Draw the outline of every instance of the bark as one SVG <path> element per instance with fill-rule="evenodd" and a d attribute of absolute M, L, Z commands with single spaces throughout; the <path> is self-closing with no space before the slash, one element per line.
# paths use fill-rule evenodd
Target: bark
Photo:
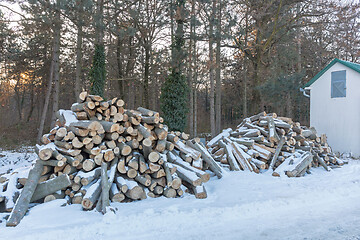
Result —
<path fill-rule="evenodd" d="M 189 185 L 185 183 L 184 185 L 190 190 L 190 192 L 194 194 L 197 199 L 203 199 L 207 198 L 207 193 L 205 187 L 203 185 L 194 187 L 194 186 Z"/>
<path fill-rule="evenodd" d="M 247 106 L 247 57 L 245 53 L 243 60 L 243 68 L 244 84 L 243 89 L 244 87 L 243 100 L 243 116 L 244 118 L 247 117 L 248 113 Z M 245 18 L 245 25 L 246 23 L 245 30 L 245 36 L 244 38 L 245 46 L 247 46 L 248 38 L 247 39 L 248 29 L 248 12 L 246 9 Z"/>
<path fill-rule="evenodd" d="M 176 196 L 176 190 L 172 188 L 167 188 L 163 191 L 163 195 L 168 198 L 175 198 Z"/>
<path fill-rule="evenodd" d="M 53 193 L 58 191 L 71 185 L 71 182 L 68 175 L 65 174 L 60 176 L 38 184 L 32 196 L 31 201 L 32 202 L 36 201 Z"/>
<path fill-rule="evenodd" d="M 96 2 L 96 6 L 95 25 L 95 43 L 99 45 L 103 45 L 104 44 L 103 41 L 104 35 L 103 16 L 104 0 L 97 0 Z"/>
<path fill-rule="evenodd" d="M 128 105 L 129 109 L 134 109 L 135 103 L 135 94 L 132 94 L 135 92 L 136 88 L 136 83 L 135 85 L 136 78 L 132 77 L 134 76 L 134 68 L 136 60 L 134 48 L 134 40 L 133 42 L 134 37 L 129 37 L 129 59 L 130 59 L 127 64 L 126 71 L 127 76 L 130 76 L 131 78 L 128 89 Z"/>
<path fill-rule="evenodd" d="M 23 189 L 14 207 L 6 224 L 6 226 L 17 226 L 20 222 L 21 220 L 24 216 L 28 209 L 30 201 L 32 197 L 42 173 L 43 169 L 43 165 L 37 162 L 34 166 L 30 171 L 27 180 Z"/>
<path fill-rule="evenodd" d="M 230 170 L 235 171 L 240 171 L 240 169 L 238 164 L 232 152 L 233 150 L 231 145 L 230 144 L 226 144 L 221 140 L 218 142 L 219 146 L 223 147 L 225 150 L 225 154 L 226 152 L 228 162 L 230 166 Z"/>
<path fill-rule="evenodd" d="M 182 180 L 187 182 L 193 186 L 200 186 L 202 182 L 200 177 L 196 175 L 197 174 L 193 172 L 181 167 L 182 166 L 177 166 L 176 172 L 177 174 Z"/>
<path fill-rule="evenodd" d="M 189 58 L 188 63 L 189 61 L 188 74 L 188 81 L 190 98 L 189 105 L 189 131 L 191 136 L 193 137 L 194 135 L 194 95 L 193 90 L 194 92 L 193 75 L 193 60 L 195 56 L 194 48 L 192 48 L 192 45 L 196 43 L 194 39 L 195 35 L 195 30 L 194 32 L 195 26 L 195 1 L 192 1 L 191 10 L 190 34 L 189 47 Z"/>
<path fill-rule="evenodd" d="M 117 177 L 116 179 L 115 177 L 115 182 L 118 188 L 122 193 L 126 193 L 128 189 L 128 187 L 126 183 L 126 180 L 122 177 Z"/>
<path fill-rule="evenodd" d="M 110 189 L 110 197 L 112 202 L 120 202 L 124 200 L 125 199 L 125 195 L 118 190 L 120 189 L 118 189 L 116 184 L 114 183 L 113 183 Z"/>
<path fill-rule="evenodd" d="M 47 113 L 51 95 L 53 82 L 54 72 L 55 59 L 57 59 L 56 53 L 57 55 L 56 46 L 56 41 L 54 37 L 53 41 L 53 45 L 52 62 L 51 62 L 49 78 L 48 87 L 45 98 L 43 110 L 41 116 L 39 129 L 37 138 L 37 142 L 40 143 L 41 137 L 43 134 L 44 127 Z"/>
<path fill-rule="evenodd" d="M 284 145 L 285 141 L 286 138 L 283 136 L 278 144 L 278 146 L 277 147 L 274 155 L 269 166 L 269 169 L 274 169 L 274 168 L 276 161 L 277 160 L 280 153 L 283 145 Z"/>
<path fill-rule="evenodd" d="M 145 52 L 144 72 L 143 94 L 143 106 L 145 106 L 145 108 L 149 108 L 149 84 L 150 66 L 150 61 L 151 47 L 149 43 L 145 42 L 144 46 Z"/>
<path fill-rule="evenodd" d="M 210 170 L 211 170 L 215 173 L 218 178 L 222 178 L 224 170 L 223 169 L 219 164 L 215 162 L 215 161 L 207 150 L 208 149 L 206 149 L 198 143 L 194 143 L 194 145 L 196 148 L 201 154 L 203 159 L 209 166 Z"/>
<path fill-rule="evenodd" d="M 31 84 L 30 89 L 31 87 L 30 98 L 30 107 L 28 115 L 26 119 L 27 122 L 29 122 L 33 113 L 34 107 L 35 109 L 34 98 L 34 84 Z"/>
<path fill-rule="evenodd" d="M 91 183 L 93 180 L 98 178 L 101 174 L 101 168 L 97 168 L 89 172 L 83 172 L 83 171 L 78 173 L 77 176 L 80 175 L 79 177 L 81 177 L 80 183 L 84 186 L 85 186 Z"/>
<path fill-rule="evenodd" d="M 214 74 L 213 67 L 213 36 L 214 18 L 213 13 L 210 18 L 209 27 L 209 68 L 210 88 L 210 121 L 211 135 L 213 138 L 216 134 L 215 117 L 215 108 L 214 104 L 215 98 Z M 214 7 L 216 3 L 216 0 L 213 0 L 213 10 L 214 12 Z"/>
<path fill-rule="evenodd" d="M 311 164 L 313 157 L 311 153 L 309 151 L 301 156 L 301 159 L 299 163 L 295 165 L 293 169 L 286 172 L 286 175 L 289 177 L 296 177 L 301 176 L 301 173 Z"/>
<path fill-rule="evenodd" d="M 194 132 L 193 136 L 197 136 L 197 89 L 195 86 L 194 95 Z M 195 74 L 195 82 L 197 82 L 197 71 Z M 196 63 L 195 64 L 196 66 Z"/>
<path fill-rule="evenodd" d="M 60 0 L 57 0 L 55 12 L 54 36 L 55 57 L 56 56 L 54 63 L 54 87 L 53 98 L 52 117 L 51 126 L 54 126 L 56 118 L 56 112 L 58 111 L 59 105 L 60 77 L 60 47 L 61 29 L 60 8 Z"/>
<path fill-rule="evenodd" d="M 117 37 L 117 42 L 116 55 L 118 71 L 118 82 L 119 92 L 119 96 L 122 100 L 124 97 L 125 90 L 124 87 L 124 77 L 122 61 L 121 55 L 122 49 L 122 45 L 123 45 L 122 41 L 122 37 L 118 36 Z"/>
<path fill-rule="evenodd" d="M 167 158 L 169 162 L 180 166 L 190 171 L 192 171 L 196 173 L 196 175 L 200 177 L 203 183 L 209 181 L 211 175 L 190 165 L 189 163 L 182 161 L 180 157 L 172 152 L 168 152 L 167 154 Z"/>
<path fill-rule="evenodd" d="M 102 203 L 102 213 L 104 214 L 106 213 L 106 209 L 109 205 L 110 206 L 109 200 L 109 196 L 110 184 L 112 184 L 108 182 L 108 178 L 107 169 L 108 164 L 106 162 L 102 162 L 101 167 L 101 185 L 102 191 L 101 195 Z"/>
<path fill-rule="evenodd" d="M 84 1 L 80 1 L 80 3 L 81 5 L 79 6 L 80 10 L 78 14 L 77 29 L 77 33 L 76 52 L 76 63 L 75 82 L 75 99 L 77 99 L 81 92 L 81 84 L 82 86 L 81 79 L 82 59 L 82 45 L 83 37 L 82 20 L 81 18 L 82 14 L 82 2 Z"/>
<path fill-rule="evenodd" d="M 97 200 L 98 200 L 101 193 L 101 181 L 100 179 L 98 180 L 90 186 L 82 200 L 82 205 L 84 209 L 88 210 L 92 208 Z"/>
<path fill-rule="evenodd" d="M 222 5 L 221 0 L 217 0 L 219 1 L 219 6 L 217 16 L 217 21 L 216 48 L 216 70 L 215 74 L 216 82 L 216 94 L 215 115 L 216 129 L 215 133 L 217 134 L 220 133 L 221 129 L 221 116 L 222 118 L 221 111 L 221 97 L 222 93 L 221 72 L 221 65 L 220 60 L 221 50 L 220 52 L 221 44 L 221 9 Z"/>

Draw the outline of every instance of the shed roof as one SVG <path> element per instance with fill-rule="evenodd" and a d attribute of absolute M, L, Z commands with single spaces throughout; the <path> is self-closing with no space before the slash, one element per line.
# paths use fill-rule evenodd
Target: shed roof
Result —
<path fill-rule="evenodd" d="M 342 60 L 335 58 L 335 59 L 331 61 L 328 65 L 317 74 L 308 82 L 304 85 L 304 89 L 305 87 L 309 87 L 311 85 L 319 78 L 330 68 L 336 63 L 340 63 L 350 68 L 359 73 L 360 73 L 360 64 L 355 63 L 347 61 Z"/>

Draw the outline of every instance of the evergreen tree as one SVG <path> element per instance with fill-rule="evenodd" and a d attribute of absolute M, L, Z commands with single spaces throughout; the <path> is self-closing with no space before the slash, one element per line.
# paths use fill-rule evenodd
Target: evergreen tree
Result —
<path fill-rule="evenodd" d="M 172 66 L 171 73 L 163 85 L 160 98 L 161 106 L 165 122 L 169 127 L 172 130 L 184 131 L 186 125 L 186 121 L 188 110 L 188 89 L 187 80 L 182 71 L 182 66 L 184 61 L 185 55 L 183 48 L 184 44 L 184 32 L 183 28 L 184 20 L 184 12 L 185 0 L 176 0 L 176 20 L 177 28 L 175 34 L 174 40 L 172 44 Z"/>
<path fill-rule="evenodd" d="M 93 94 L 98 95 L 103 97 L 104 95 L 104 90 L 106 73 L 105 64 L 105 52 L 104 45 L 95 44 L 95 50 L 92 67 L 90 71 L 90 80 L 91 84 L 90 89 L 90 93 Z"/>
<path fill-rule="evenodd" d="M 90 82 L 91 84 L 90 89 L 90 93 L 104 97 L 104 92 L 106 77 L 106 67 L 105 62 L 106 54 L 105 56 L 104 33 L 104 18 L 103 20 L 104 12 L 103 14 L 104 8 L 104 0 L 97 0 L 96 3 L 96 12 L 94 16 L 95 38 L 95 49 L 92 66 L 90 72 Z"/>

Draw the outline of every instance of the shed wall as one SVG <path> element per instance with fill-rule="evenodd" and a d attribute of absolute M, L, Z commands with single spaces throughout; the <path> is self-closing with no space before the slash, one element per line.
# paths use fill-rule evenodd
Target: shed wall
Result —
<path fill-rule="evenodd" d="M 310 122 L 311 126 L 315 127 L 318 133 L 321 134 L 325 133 L 328 138 L 328 142 L 334 151 L 345 152 L 352 152 L 356 157 L 360 157 L 360 73 L 357 72 L 339 63 L 336 63 L 310 86 Z M 346 70 L 346 98 L 331 98 L 331 72 L 341 70 Z"/>

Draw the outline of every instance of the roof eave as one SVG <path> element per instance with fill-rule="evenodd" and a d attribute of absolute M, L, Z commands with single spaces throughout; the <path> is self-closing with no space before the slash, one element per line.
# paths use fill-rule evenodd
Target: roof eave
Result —
<path fill-rule="evenodd" d="M 303 86 L 304 89 L 311 86 L 315 81 L 319 78 L 330 68 L 336 63 L 340 63 L 345 66 L 359 73 L 360 73 L 360 68 L 355 67 L 354 65 L 349 62 L 340 60 L 337 58 L 335 58 L 323 69 L 317 74 L 308 82 Z"/>

